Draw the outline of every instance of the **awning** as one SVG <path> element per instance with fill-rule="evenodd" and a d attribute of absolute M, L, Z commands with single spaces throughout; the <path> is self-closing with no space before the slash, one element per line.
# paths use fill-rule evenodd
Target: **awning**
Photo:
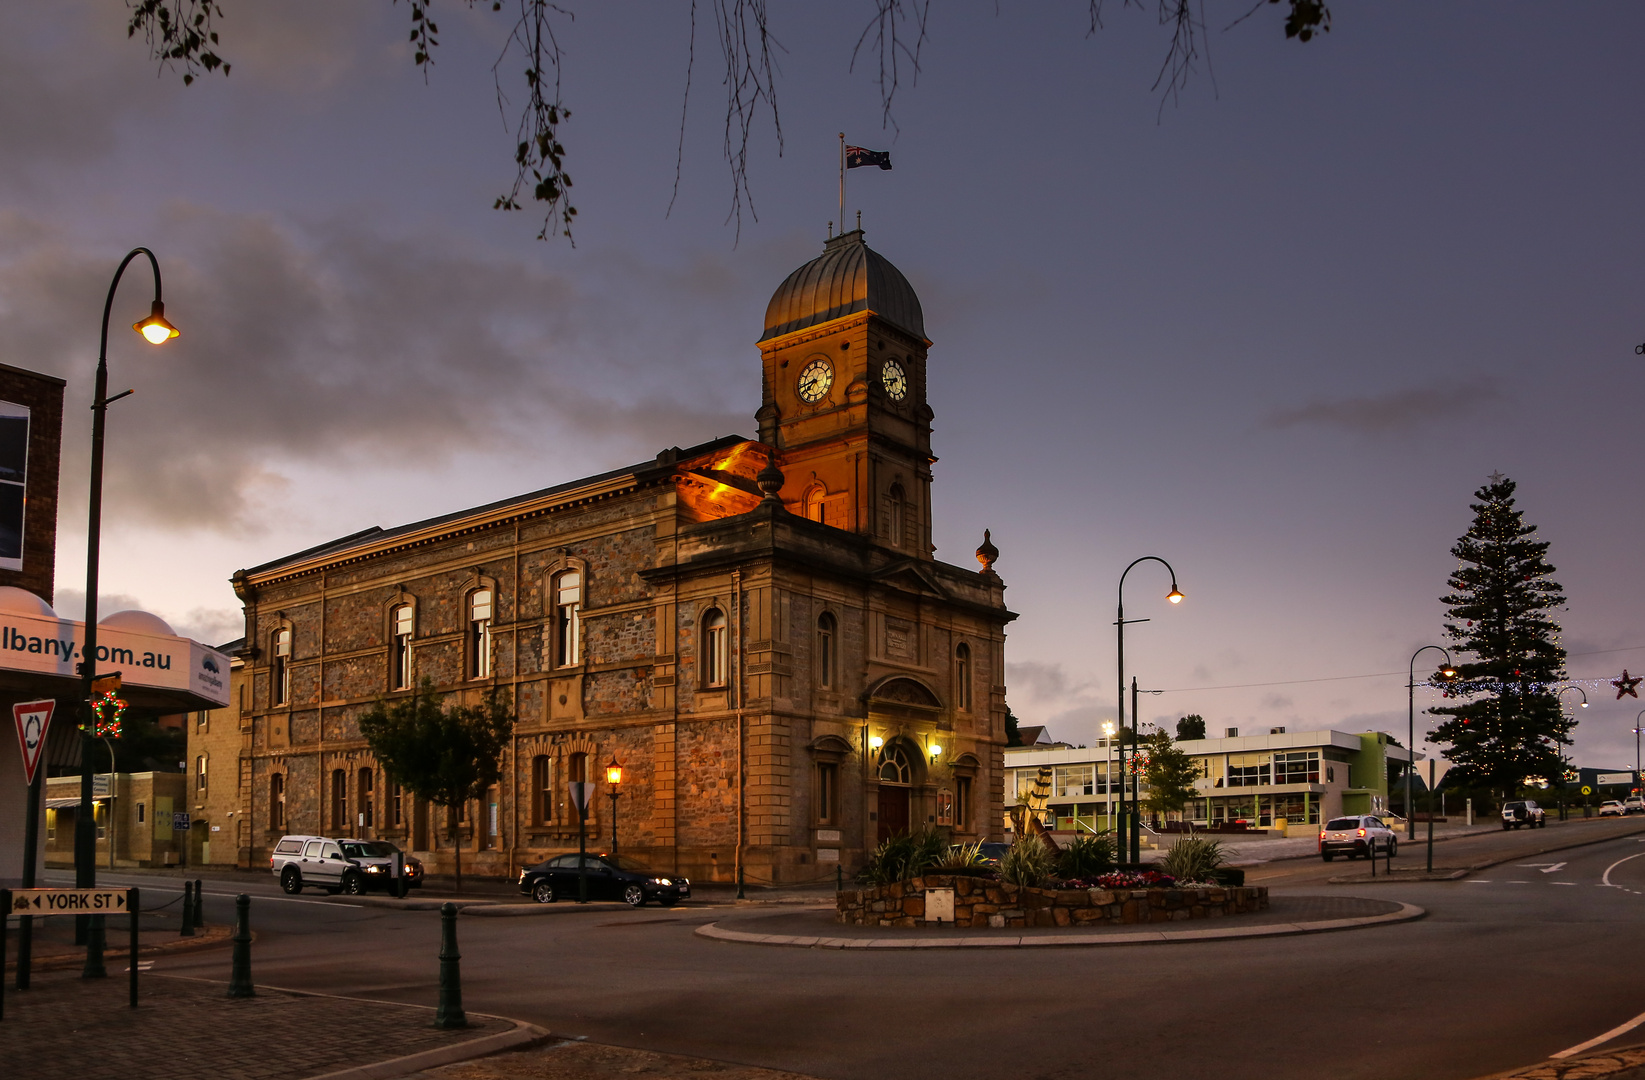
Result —
<path fill-rule="evenodd" d="M 79 807 L 81 799 L 77 796 L 75 797 L 49 798 L 45 800 L 45 808 L 51 810 Z"/>

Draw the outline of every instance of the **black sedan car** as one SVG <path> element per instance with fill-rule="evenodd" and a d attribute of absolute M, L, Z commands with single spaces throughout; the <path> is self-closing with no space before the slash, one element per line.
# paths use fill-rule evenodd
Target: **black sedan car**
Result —
<path fill-rule="evenodd" d="M 551 903 L 561 899 L 575 900 L 579 899 L 579 858 L 585 860 L 588 900 L 620 901 L 639 908 L 651 900 L 667 908 L 690 896 L 690 884 L 687 878 L 665 873 L 656 873 L 634 860 L 625 857 L 591 853 L 581 856 L 574 853 L 556 857 L 534 866 L 521 869 L 519 881 L 520 891 L 540 903 Z"/>

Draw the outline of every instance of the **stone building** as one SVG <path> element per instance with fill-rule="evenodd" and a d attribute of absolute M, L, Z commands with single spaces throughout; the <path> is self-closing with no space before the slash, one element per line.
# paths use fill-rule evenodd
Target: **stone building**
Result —
<path fill-rule="evenodd" d="M 980 571 L 935 561 L 931 541 L 931 411 L 926 402 L 928 345 L 919 300 L 900 271 L 866 245 L 860 230 L 829 239 L 823 254 L 792 273 L 771 298 L 759 344 L 763 385 L 757 440 L 729 436 L 627 468 L 393 529 L 371 528 L 234 575 L 246 618 L 240 860 L 256 865 L 283 831 L 390 838 L 419 853 L 436 873 L 451 870 L 447 811 L 407 797 L 377 765 L 356 726 L 361 712 L 428 677 L 453 701 L 504 693 L 518 717 L 500 783 L 485 799 L 455 812 L 465 868 L 501 875 L 577 845 L 578 822 L 567 784 L 585 779 L 599 785 L 587 822 L 592 846 L 606 847 L 616 827 L 622 853 L 698 879 L 794 883 L 849 871 L 887 834 L 933 824 L 959 840 L 998 836 L 1003 807 L 1005 605 L 993 547 L 984 537 Z M 625 769 L 615 805 L 603 777 L 613 758 Z"/>

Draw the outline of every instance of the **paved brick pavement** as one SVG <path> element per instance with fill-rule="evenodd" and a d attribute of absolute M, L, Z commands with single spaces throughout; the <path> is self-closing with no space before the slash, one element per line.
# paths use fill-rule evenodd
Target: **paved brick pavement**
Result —
<path fill-rule="evenodd" d="M 18 993 L 7 987 L 4 1021 L 0 1021 L 0 1076 L 12 1080 L 294 1080 L 435 1049 L 511 1029 L 511 1022 L 469 1016 L 474 1026 L 457 1032 L 433 1029 L 433 1010 L 393 1004 L 288 993 L 260 988 L 255 999 L 227 999 L 226 984 L 144 974 L 139 1009 L 129 1009 L 124 965 L 111 965 L 109 979 L 88 981 L 66 972 L 37 975 L 29 992 Z"/>
<path fill-rule="evenodd" d="M 1098 934 L 1128 934 L 1152 930 L 1202 930 L 1220 926 L 1241 927 L 1359 918 L 1388 914 L 1400 910 L 1400 903 L 1385 900 L 1335 896 L 1271 896 L 1269 909 L 1254 913 L 1170 923 L 1098 924 L 1061 928 L 1012 928 L 998 931 L 978 928 L 928 927 L 901 928 L 848 925 L 835 922 L 833 907 L 779 913 L 738 911 L 715 920 L 718 927 L 750 933 L 782 935 L 822 935 L 835 938 L 920 938 L 965 935 L 976 936 L 997 933 L 1014 937 L 1050 937 Z"/>
<path fill-rule="evenodd" d="M 529 1050 L 497 1055 L 411 1074 L 404 1080 L 626 1080 L 635 1076 L 676 1078 L 711 1075 L 716 1080 L 815 1080 L 806 1075 L 745 1065 L 582 1042 L 563 1042 Z"/>

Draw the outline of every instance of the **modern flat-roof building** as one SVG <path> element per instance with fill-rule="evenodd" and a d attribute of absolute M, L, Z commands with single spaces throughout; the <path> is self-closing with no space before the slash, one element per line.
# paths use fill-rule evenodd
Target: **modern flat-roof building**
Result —
<path fill-rule="evenodd" d="M 1334 730 L 1290 732 L 1278 727 L 1266 734 L 1181 741 L 1178 746 L 1193 757 L 1201 775 L 1195 786 L 1201 792 L 1180 817 L 1206 827 L 1241 820 L 1253 827 L 1272 828 L 1284 824 L 1316 824 L 1335 815 L 1378 812 L 1386 807 L 1391 777 L 1401 774 L 1410 753 L 1381 732 L 1348 733 Z M 1101 739 L 1094 746 L 1069 748 L 1013 747 L 1004 751 L 1008 806 L 1026 802 L 1041 768 L 1051 767 L 1053 788 L 1045 817 L 1048 827 L 1074 829 L 1076 820 L 1088 828 L 1105 829 L 1118 808 L 1121 783 L 1118 748 Z"/>

